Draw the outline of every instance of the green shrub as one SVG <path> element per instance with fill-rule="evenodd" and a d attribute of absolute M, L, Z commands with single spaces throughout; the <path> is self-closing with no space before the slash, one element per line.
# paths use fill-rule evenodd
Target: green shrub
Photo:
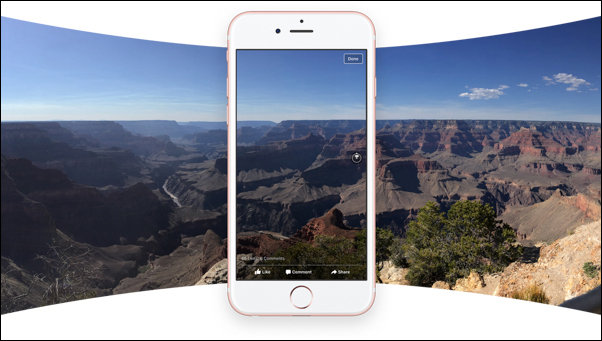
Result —
<path fill-rule="evenodd" d="M 390 230 L 376 227 L 376 267 L 377 271 L 382 270 L 385 261 L 392 260 L 394 255 L 396 255 L 399 251 L 401 243 L 400 238 L 396 237 Z M 366 246 L 366 228 L 360 231 L 356 237 L 356 244 Z M 393 263 L 397 266 L 400 265 Z"/>
<path fill-rule="evenodd" d="M 593 278 L 597 277 L 599 271 L 599 267 L 594 265 L 592 262 L 586 262 L 583 266 L 583 270 L 585 274 L 591 278 Z"/>
<path fill-rule="evenodd" d="M 394 261 L 399 264 L 405 259 L 409 266 L 409 270 L 406 278 L 412 285 L 425 286 L 429 287 L 437 281 L 446 281 L 450 286 L 454 285 L 457 279 L 467 277 L 472 270 L 481 274 L 500 271 L 519 258 L 523 251 L 522 246 L 516 246 L 516 234 L 510 226 L 498 220 L 494 211 L 490 206 L 479 202 L 465 201 L 459 201 L 452 205 L 447 215 L 440 211 L 439 207 L 433 202 L 428 202 L 425 207 L 421 208 L 417 218 L 409 224 L 405 242 L 401 248 L 401 255 L 397 255 Z"/>
<path fill-rule="evenodd" d="M 390 259 L 394 266 L 398 267 L 399 268 L 408 268 L 409 266 L 403 250 L 403 243 L 402 239 L 398 238 L 396 238 L 392 245 L 390 249 L 391 255 L 390 254 Z"/>

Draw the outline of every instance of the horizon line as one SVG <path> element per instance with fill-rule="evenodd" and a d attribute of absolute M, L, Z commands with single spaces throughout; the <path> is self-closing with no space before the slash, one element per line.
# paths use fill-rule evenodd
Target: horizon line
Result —
<path fill-rule="evenodd" d="M 528 120 L 506 119 L 465 119 L 449 118 L 445 119 L 413 118 L 408 118 L 406 119 L 376 119 L 376 121 L 396 121 L 400 122 L 405 121 L 478 121 L 507 122 L 551 122 L 574 123 L 589 124 L 602 125 L 602 122 L 575 121 L 555 120 Z M 163 119 L 137 120 L 111 120 L 107 119 L 99 120 L 47 120 L 4 120 L 0 119 L 0 123 L 18 123 L 63 122 L 150 122 L 154 121 L 159 122 L 174 122 L 178 124 L 183 123 L 226 123 L 226 120 L 216 121 L 182 121 Z M 297 120 L 293 119 L 289 119 L 278 122 L 267 120 L 243 120 L 237 122 L 271 122 L 277 124 L 288 121 L 363 121 L 365 120 L 351 119 L 301 119 Z"/>

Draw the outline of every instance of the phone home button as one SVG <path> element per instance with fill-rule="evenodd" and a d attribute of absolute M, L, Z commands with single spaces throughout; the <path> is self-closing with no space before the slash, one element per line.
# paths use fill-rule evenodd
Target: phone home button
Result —
<path fill-rule="evenodd" d="M 290 298 L 291 302 L 293 306 L 299 309 L 304 309 L 310 306 L 313 301 L 313 293 L 308 287 L 304 286 L 297 286 L 291 291 Z"/>

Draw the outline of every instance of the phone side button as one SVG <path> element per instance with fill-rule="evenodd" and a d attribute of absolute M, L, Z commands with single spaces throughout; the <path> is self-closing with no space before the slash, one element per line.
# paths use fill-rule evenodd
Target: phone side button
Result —
<path fill-rule="evenodd" d="M 308 307 L 312 304 L 313 300 L 313 293 L 308 287 L 304 286 L 297 286 L 291 291 L 290 298 L 292 305 L 296 308 L 300 309 L 304 309 Z"/>

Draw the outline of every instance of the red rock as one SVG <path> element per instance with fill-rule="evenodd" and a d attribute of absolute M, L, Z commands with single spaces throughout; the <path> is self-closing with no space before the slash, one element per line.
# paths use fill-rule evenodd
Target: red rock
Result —
<path fill-rule="evenodd" d="M 344 217 L 341 211 L 335 208 L 333 208 L 325 215 L 319 218 L 315 218 L 310 221 L 297 232 L 294 236 L 294 238 L 298 238 L 312 243 L 316 237 L 321 235 L 345 237 L 350 239 L 355 237 L 359 230 L 350 228 L 344 225 L 343 221 Z"/>
<path fill-rule="evenodd" d="M 577 148 L 564 146 L 557 142 L 546 137 L 540 133 L 529 129 L 522 129 L 519 131 L 514 133 L 499 143 L 495 148 L 501 151 L 506 155 L 515 155 L 517 149 L 520 150 L 520 154 L 529 154 L 535 156 L 543 156 L 549 153 L 571 155 L 577 153 Z"/>

